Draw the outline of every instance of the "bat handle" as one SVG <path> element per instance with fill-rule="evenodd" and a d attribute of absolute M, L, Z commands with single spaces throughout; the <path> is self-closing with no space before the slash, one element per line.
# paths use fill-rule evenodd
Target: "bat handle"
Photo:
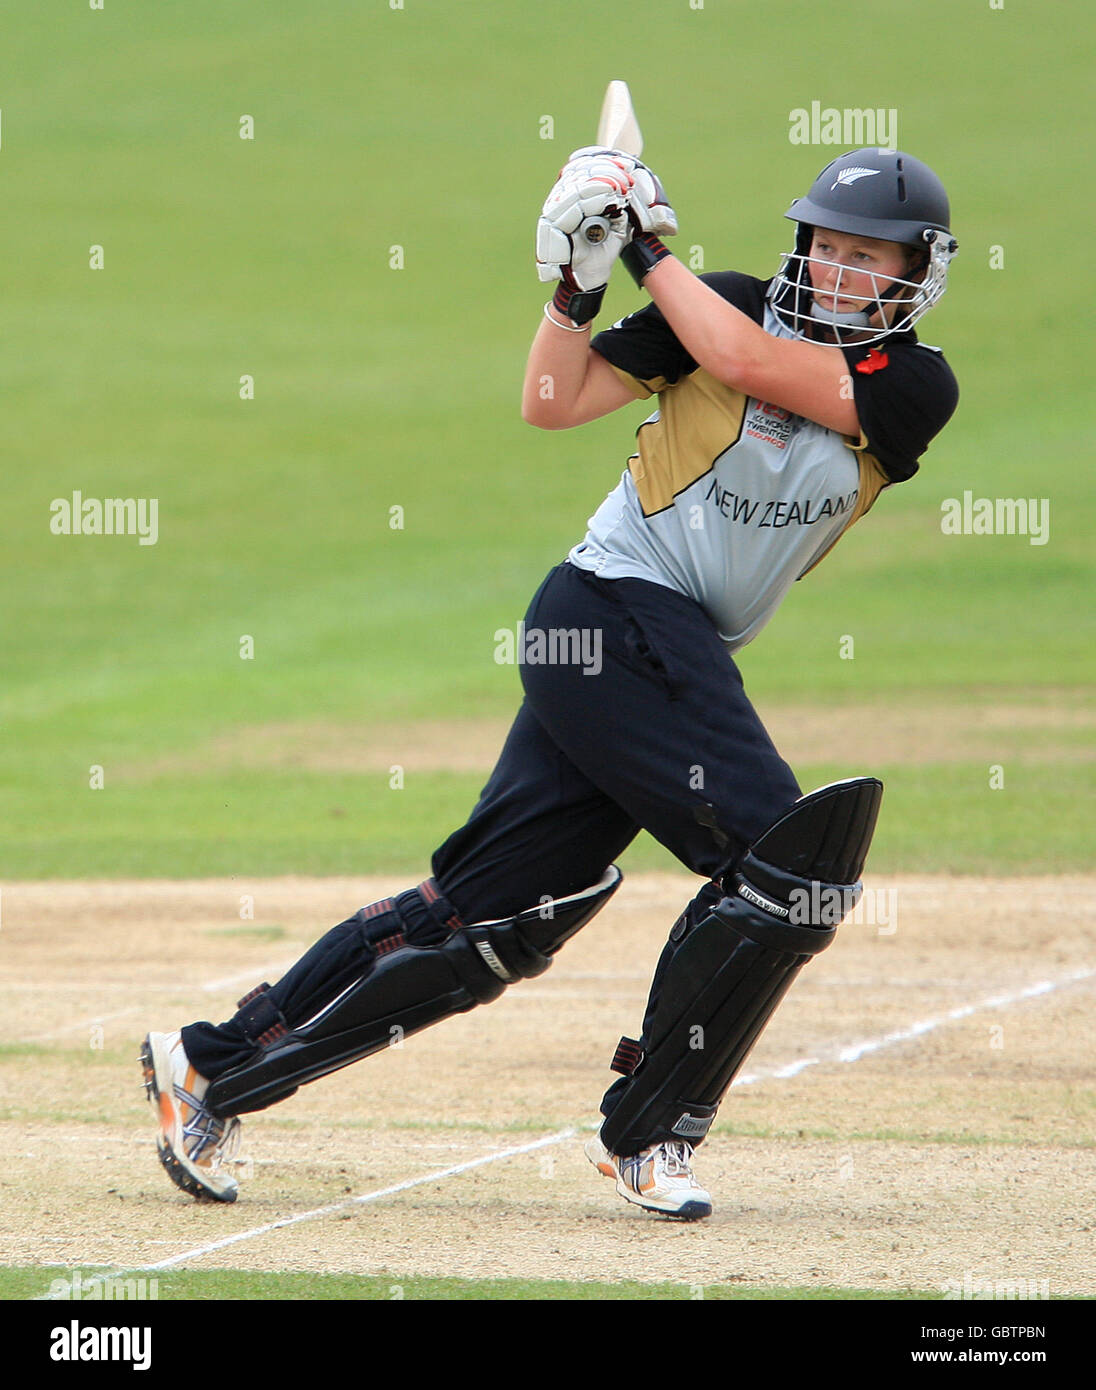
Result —
<path fill-rule="evenodd" d="M 599 244 L 605 240 L 611 229 L 611 224 L 607 218 L 599 216 L 593 216 L 584 221 L 582 230 L 586 241 L 591 244 Z"/>

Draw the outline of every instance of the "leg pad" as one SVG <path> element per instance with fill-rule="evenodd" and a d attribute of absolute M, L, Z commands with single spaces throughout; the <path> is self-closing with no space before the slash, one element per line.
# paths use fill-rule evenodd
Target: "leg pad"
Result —
<path fill-rule="evenodd" d="M 726 1088 L 803 965 L 832 942 L 837 931 L 792 926 L 772 920 L 741 898 L 725 898 L 681 941 L 666 972 L 639 1062 L 601 1131 L 602 1142 L 616 1155 L 633 1154 L 654 1143 L 683 1139 L 695 1145 L 707 1133 Z"/>
<path fill-rule="evenodd" d="M 362 977 L 355 979 L 308 1018 L 265 1044 L 248 1060 L 211 1080 L 206 1096 L 207 1107 L 219 1118 L 262 1109 L 291 1094 L 299 1086 L 342 1068 L 440 1020 L 496 999 L 508 984 L 543 973 L 562 944 L 597 913 L 622 882 L 620 871 L 612 865 L 597 885 L 581 893 L 543 904 L 510 919 L 459 927 L 438 945 L 404 945 L 377 954 Z"/>
<path fill-rule="evenodd" d="M 833 784 L 802 798 L 751 846 L 724 882 L 725 897 L 707 887 L 676 925 L 658 966 L 641 1039 L 616 1055 L 628 1078 L 613 1085 L 603 1104 L 602 1142 L 615 1155 L 630 1156 L 653 1144 L 682 1139 L 695 1145 L 705 1137 L 728 1086 L 803 965 L 829 945 L 837 933 L 835 920 L 824 921 L 818 905 L 831 902 L 834 888 L 846 912 L 860 894 L 859 880 L 878 813 L 883 785 L 872 777 Z"/>

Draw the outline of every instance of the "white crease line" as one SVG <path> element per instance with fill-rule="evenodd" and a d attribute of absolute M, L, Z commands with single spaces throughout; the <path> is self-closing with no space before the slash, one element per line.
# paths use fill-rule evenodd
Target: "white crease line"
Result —
<path fill-rule="evenodd" d="M 153 1272 L 169 1268 L 220 1250 L 237 1243 L 310 1220 L 332 1215 L 358 1205 L 363 1205 L 406 1190 L 467 1172 L 507 1158 L 529 1153 L 564 1142 L 576 1136 L 576 1129 L 569 1129 L 528 1144 L 506 1149 L 439 1170 L 333 1204 L 301 1213 L 217 1240 L 170 1257 L 154 1264 L 137 1266 L 81 1281 L 81 1287 L 138 1272 Z M 62 1295 L 44 1294 L 34 1301 L 49 1301 Z"/>
<path fill-rule="evenodd" d="M 243 1232 L 239 1232 L 146 1267 L 150 1271 L 169 1268 L 189 1260 L 198 1258 L 236 1243 L 320 1217 L 334 1214 L 354 1206 L 363 1205 L 406 1190 L 467 1172 L 510 1157 L 517 1156 L 561 1143 L 575 1136 L 576 1130 L 569 1129 L 528 1144 L 506 1149 L 439 1170 L 333 1204 L 289 1217 Z"/>
<path fill-rule="evenodd" d="M 1043 996 L 1060 989 L 1096 976 L 1096 969 L 1083 969 L 1072 972 L 1056 981 L 1040 981 L 1017 990 L 993 995 L 976 1003 L 958 1006 L 940 1015 L 913 1023 L 905 1028 L 891 1031 L 877 1038 L 825 1050 L 818 1055 L 799 1059 L 790 1063 L 742 1074 L 734 1081 L 733 1086 L 751 1085 L 769 1079 L 786 1079 L 797 1075 L 808 1068 L 826 1062 L 854 1062 L 888 1047 L 924 1036 L 952 1022 L 966 1018 L 984 1010 L 1004 1008 L 1027 999 Z"/>

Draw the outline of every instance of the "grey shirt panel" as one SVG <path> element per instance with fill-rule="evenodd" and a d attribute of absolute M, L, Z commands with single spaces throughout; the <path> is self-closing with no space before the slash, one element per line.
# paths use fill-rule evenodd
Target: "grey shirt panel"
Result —
<path fill-rule="evenodd" d="M 633 476 L 628 471 L 590 520 L 585 538 L 568 553 L 572 563 L 606 578 L 639 577 L 689 595 L 705 610 L 732 653 L 747 644 L 770 619 L 792 584 L 833 544 L 851 520 L 858 496 L 861 474 L 856 454 L 841 435 L 751 397 L 746 401 L 740 436 L 674 498 L 669 506 L 645 517 Z M 792 336 L 766 308 L 763 327 L 776 336 Z M 658 424 L 658 410 L 645 423 Z"/>

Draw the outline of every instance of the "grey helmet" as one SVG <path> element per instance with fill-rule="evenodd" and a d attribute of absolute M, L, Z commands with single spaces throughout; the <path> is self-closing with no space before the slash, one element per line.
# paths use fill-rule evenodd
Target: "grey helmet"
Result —
<path fill-rule="evenodd" d="M 949 229 L 949 200 L 941 181 L 927 165 L 905 152 L 873 147 L 849 151 L 830 162 L 818 175 L 805 197 L 795 199 L 785 216 L 797 223 L 795 249 L 784 258 L 768 294 L 776 316 L 799 337 L 812 337 L 811 325 L 822 323 L 839 343 L 867 344 L 908 329 L 941 298 L 946 288 L 948 265 L 958 246 Z M 854 314 L 826 310 L 815 300 L 807 274 L 814 228 L 902 243 L 919 251 L 908 273 L 918 279 L 895 279 L 882 288 L 872 285 L 876 298 Z M 872 329 L 868 320 L 890 300 L 901 300 L 906 308 L 890 325 Z"/>

